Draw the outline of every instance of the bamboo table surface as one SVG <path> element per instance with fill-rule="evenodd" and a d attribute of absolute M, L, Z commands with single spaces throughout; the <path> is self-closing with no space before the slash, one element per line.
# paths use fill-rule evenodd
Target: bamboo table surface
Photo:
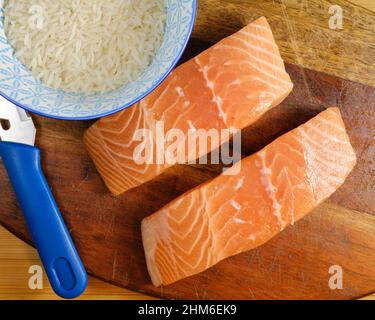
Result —
<path fill-rule="evenodd" d="M 0 226 L 0 299 L 30 299 L 34 300 L 49 299 L 58 299 L 52 290 L 45 275 L 43 280 L 44 288 L 41 290 L 33 290 L 29 289 L 28 284 L 29 277 L 32 276 L 28 272 L 31 265 L 41 265 L 38 255 L 35 249 L 18 239 Z M 80 299 L 111 299 L 116 300 L 151 299 L 147 296 L 110 285 L 94 278 L 90 277 L 87 291 Z M 354 3 L 375 12 L 375 0 L 350 0 Z M 375 300 L 375 294 L 364 299 Z"/>

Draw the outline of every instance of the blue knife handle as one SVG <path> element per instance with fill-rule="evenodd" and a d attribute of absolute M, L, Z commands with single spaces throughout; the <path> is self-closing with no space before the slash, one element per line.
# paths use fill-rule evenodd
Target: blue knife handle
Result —
<path fill-rule="evenodd" d="M 23 212 L 31 234 L 40 256 L 52 287 L 59 296 L 70 299 L 80 296 L 84 291 L 87 285 L 87 274 L 76 250 L 72 240 L 61 216 L 58 208 L 42 171 L 40 161 L 40 150 L 34 147 L 21 144 L 2 142 L 0 140 L 0 154 L 14 189 L 18 201 Z"/>

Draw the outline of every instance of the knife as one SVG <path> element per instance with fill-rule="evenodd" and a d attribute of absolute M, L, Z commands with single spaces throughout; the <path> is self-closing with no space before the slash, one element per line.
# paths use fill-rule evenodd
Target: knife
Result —
<path fill-rule="evenodd" d="M 40 162 L 40 150 L 34 146 L 36 130 L 32 120 L 27 112 L 0 96 L 0 157 L 4 164 L 22 210 L 33 240 L 37 249 L 52 287 L 56 294 L 67 299 L 76 298 L 83 293 L 87 285 L 87 274 L 63 220 L 50 189 L 43 174 Z"/>

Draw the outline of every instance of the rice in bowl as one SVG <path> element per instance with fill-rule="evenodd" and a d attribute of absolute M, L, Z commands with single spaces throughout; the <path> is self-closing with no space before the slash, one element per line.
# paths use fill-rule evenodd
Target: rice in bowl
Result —
<path fill-rule="evenodd" d="M 166 20 L 165 0 L 32 0 L 6 0 L 4 7 L 4 28 L 8 40 L 13 47 L 18 58 L 32 73 L 36 78 L 41 80 L 48 86 L 70 92 L 90 94 L 114 90 L 134 80 L 149 66 L 161 45 L 163 38 Z"/>

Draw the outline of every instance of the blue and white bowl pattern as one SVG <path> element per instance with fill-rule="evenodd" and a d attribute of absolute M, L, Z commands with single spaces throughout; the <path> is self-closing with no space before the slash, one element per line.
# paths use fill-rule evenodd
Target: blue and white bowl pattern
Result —
<path fill-rule="evenodd" d="M 117 112 L 134 104 L 154 90 L 165 78 L 177 63 L 185 48 L 191 34 L 195 19 L 197 0 L 166 0 L 167 19 L 165 35 L 161 47 L 152 63 L 137 80 L 111 92 L 91 95 L 68 93 L 64 91 L 48 87 L 38 80 L 34 78 L 30 71 L 14 56 L 14 52 L 5 35 L 3 22 L 4 18 L 3 4 L 5 0 L 0 0 L 0 94 L 15 104 L 33 113 L 58 119 L 75 120 L 85 120 L 99 118 Z"/>

